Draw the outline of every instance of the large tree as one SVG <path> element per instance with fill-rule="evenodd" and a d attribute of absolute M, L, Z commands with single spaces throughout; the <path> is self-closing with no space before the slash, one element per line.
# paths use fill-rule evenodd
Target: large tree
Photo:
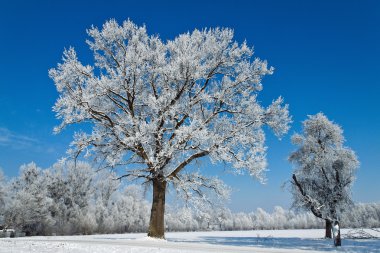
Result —
<path fill-rule="evenodd" d="M 351 189 L 354 179 L 354 175 L 359 163 L 355 154 L 352 150 L 344 146 L 344 141 L 343 132 L 340 126 L 332 122 L 322 113 L 310 116 L 303 123 L 303 134 L 296 134 L 292 136 L 292 143 L 300 147 L 296 151 L 292 152 L 288 160 L 297 166 L 292 176 L 291 187 L 295 206 L 304 208 L 311 211 L 315 216 L 326 221 L 326 226 L 325 237 L 331 238 L 331 227 L 333 223 L 340 221 L 342 214 L 346 211 L 352 202 L 351 197 Z"/>
<path fill-rule="evenodd" d="M 92 126 L 92 132 L 80 132 L 75 134 L 71 152 L 75 155 L 82 153 L 92 156 L 99 162 L 108 167 L 125 166 L 126 171 L 123 176 L 132 179 L 140 178 L 153 185 L 153 198 L 148 236 L 164 238 L 164 221 L 165 195 L 168 184 L 203 196 L 202 187 L 220 190 L 217 180 L 209 180 L 198 173 L 182 173 L 192 162 L 207 156 L 214 162 L 224 162 L 232 165 L 233 169 L 239 172 L 246 170 L 251 176 L 262 179 L 266 164 L 263 126 L 268 125 L 278 137 L 288 131 L 290 120 L 287 106 L 280 97 L 266 108 L 260 105 L 256 95 L 262 90 L 261 77 L 272 73 L 273 69 L 267 67 L 267 63 L 257 58 L 252 59 L 253 49 L 248 47 L 245 43 L 239 44 L 233 40 L 233 31 L 229 29 L 212 29 L 196 30 L 178 36 L 172 40 L 163 41 L 156 35 L 148 35 L 145 26 L 138 26 L 129 20 L 120 25 L 114 20 L 110 20 L 100 29 L 93 27 L 87 31 L 90 38 L 87 42 L 95 55 L 94 65 L 84 65 L 79 61 L 73 48 L 64 51 L 63 62 L 48 72 L 54 81 L 60 96 L 54 107 L 57 117 L 63 121 L 54 131 L 59 132 L 68 125 L 84 122 Z"/>

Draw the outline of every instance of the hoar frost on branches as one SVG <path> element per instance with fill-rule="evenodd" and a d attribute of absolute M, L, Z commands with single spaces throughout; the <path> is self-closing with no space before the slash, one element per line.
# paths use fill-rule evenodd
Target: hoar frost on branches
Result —
<path fill-rule="evenodd" d="M 326 237 L 331 238 L 331 227 L 333 223 L 340 222 L 342 214 L 348 210 L 352 203 L 350 190 L 353 184 L 355 172 L 359 165 L 356 155 L 352 150 L 344 146 L 344 142 L 343 131 L 340 126 L 331 122 L 323 113 L 319 113 L 310 117 L 303 122 L 303 135 L 298 134 L 292 135 L 292 143 L 300 147 L 290 155 L 289 161 L 295 164 L 296 168 L 292 177 L 291 186 L 295 206 L 310 210 L 317 217 L 326 220 Z"/>
<path fill-rule="evenodd" d="M 114 20 L 110 20 L 100 29 L 93 27 L 87 31 L 90 38 L 87 42 L 95 56 L 94 65 L 84 65 L 79 61 L 73 48 L 65 50 L 62 63 L 48 73 L 54 81 L 60 96 L 54 107 L 57 117 L 63 121 L 54 131 L 59 132 L 68 125 L 84 122 L 92 123 L 92 133 L 79 132 L 75 135 L 71 152 L 75 155 L 82 153 L 95 158 L 106 166 L 114 167 L 122 165 L 128 168 L 124 176 L 132 179 L 141 178 L 153 184 L 153 199 L 149 231 L 148 236 L 164 237 L 164 216 L 165 194 L 168 182 L 191 191 L 196 190 L 184 183 L 191 176 L 182 173 L 188 165 L 200 158 L 208 156 L 213 162 L 225 162 L 232 165 L 235 170 L 248 172 L 252 176 L 262 180 L 266 164 L 263 126 L 268 124 L 279 137 L 288 131 L 290 120 L 287 105 L 283 105 L 283 98 L 279 98 L 266 108 L 260 105 L 257 99 L 257 94 L 262 88 L 261 80 L 265 75 L 272 74 L 273 69 L 268 67 L 266 62 L 256 58 L 252 60 L 253 50 L 244 43 L 239 44 L 233 40 L 233 31 L 229 29 L 215 29 L 195 30 L 191 33 L 182 34 L 174 39 L 164 42 L 157 36 L 147 34 L 145 26 L 140 27 L 129 20 L 120 25 Z M 205 181 L 194 176 L 193 180 L 200 186 Z"/>

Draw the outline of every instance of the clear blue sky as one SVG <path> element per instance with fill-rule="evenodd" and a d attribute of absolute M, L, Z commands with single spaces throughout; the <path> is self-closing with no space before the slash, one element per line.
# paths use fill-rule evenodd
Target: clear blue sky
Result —
<path fill-rule="evenodd" d="M 262 207 L 269 209 L 276 205 L 289 206 L 291 196 L 280 187 L 291 175 L 292 168 L 285 159 L 294 148 L 289 144 L 290 134 L 300 130 L 300 125 L 307 115 L 322 112 L 343 127 L 348 146 L 357 152 L 361 163 L 353 191 L 355 202 L 380 202 L 380 185 L 378 181 L 380 174 L 380 76 L 380 1 L 320 1 L 235 1 L 121 1 L 110 0 L 106 1 L 35 1 L 1 0 L 0 5 L 0 165 L 8 177 L 17 175 L 20 164 L 34 161 L 42 167 L 48 167 L 65 154 L 75 129 L 69 129 L 58 135 L 52 135 L 52 129 L 58 123 L 51 109 L 58 96 L 53 83 L 48 77 L 47 71 L 60 62 L 64 47 L 75 46 L 82 61 L 91 62 L 92 56 L 85 43 L 86 29 L 92 25 L 101 26 L 107 19 L 114 18 L 120 22 L 128 18 L 141 25 L 145 23 L 149 33 L 159 34 L 162 39 L 173 39 L 177 34 L 200 28 L 221 26 L 234 28 L 237 41 L 247 40 L 248 44 L 255 47 L 256 56 L 266 60 L 276 68 L 274 75 L 264 79 L 264 89 L 259 98 L 265 105 L 281 94 L 289 105 L 294 122 L 289 134 L 281 141 L 276 140 L 269 131 L 267 139 L 269 168 L 266 185 L 262 185 L 248 177 L 223 175 L 222 168 L 214 168 L 230 185 L 239 190 L 234 192 L 230 205 L 234 211 L 247 211 Z"/>

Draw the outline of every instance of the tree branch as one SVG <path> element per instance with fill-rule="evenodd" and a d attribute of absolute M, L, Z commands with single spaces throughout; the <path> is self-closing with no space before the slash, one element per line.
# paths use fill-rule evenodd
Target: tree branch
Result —
<path fill-rule="evenodd" d="M 192 155 L 184 161 L 173 171 L 167 176 L 167 178 L 172 179 L 172 178 L 177 176 L 177 175 L 184 167 L 190 163 L 195 159 L 203 157 L 209 154 L 209 152 L 207 151 L 203 151 Z"/>
<path fill-rule="evenodd" d="M 292 176 L 294 184 L 296 185 L 304 199 L 310 207 L 310 209 L 315 216 L 323 219 L 322 214 L 318 207 L 315 206 L 311 198 L 307 195 L 299 181 L 297 179 L 295 174 L 292 175 Z"/>

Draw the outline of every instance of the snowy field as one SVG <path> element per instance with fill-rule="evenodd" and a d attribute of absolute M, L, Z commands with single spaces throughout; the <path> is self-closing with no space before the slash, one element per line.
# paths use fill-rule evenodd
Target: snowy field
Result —
<path fill-rule="evenodd" d="M 266 253 L 273 252 L 374 252 L 380 252 L 380 239 L 343 239 L 343 246 L 338 249 L 332 246 L 332 240 L 321 239 L 324 234 L 324 230 L 276 230 L 242 231 L 190 232 L 166 233 L 167 240 L 158 240 L 147 238 L 145 234 L 118 234 L 108 235 L 74 236 L 36 237 L 14 238 L 6 238 L 0 239 L 0 253 L 28 253 L 32 252 L 45 253 L 155 253 L 162 252 L 173 253 L 177 252 L 186 253 L 209 252 L 216 252 L 220 253 L 227 252 L 231 253 L 250 252 Z M 373 235 L 380 236 L 380 232 L 376 232 L 372 230 L 365 230 Z M 343 230 L 341 235 L 346 236 L 349 230 Z"/>

